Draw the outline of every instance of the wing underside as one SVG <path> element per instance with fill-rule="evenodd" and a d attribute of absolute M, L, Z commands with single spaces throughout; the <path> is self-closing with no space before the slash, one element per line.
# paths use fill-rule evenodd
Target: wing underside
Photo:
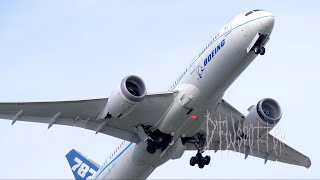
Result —
<path fill-rule="evenodd" d="M 167 92 L 165 93 L 149 94 L 145 97 L 144 101 L 139 104 L 131 114 L 120 119 L 116 118 L 107 119 L 107 123 L 105 119 L 97 119 L 100 113 L 106 105 L 109 99 L 105 98 L 85 100 L 73 101 L 38 102 L 5 103 L 0 103 L 0 118 L 3 119 L 11 120 L 13 125 L 17 121 L 43 123 L 48 124 L 48 128 L 54 125 L 63 125 L 79 127 L 95 131 L 103 124 L 102 129 L 98 132 L 133 142 L 138 142 L 139 138 L 134 131 L 134 127 L 142 124 L 151 126 L 155 124 L 169 107 L 173 101 L 175 94 L 174 92 Z"/>
<path fill-rule="evenodd" d="M 133 129 L 140 124 L 153 126 L 165 113 L 172 103 L 176 94 L 172 91 L 167 93 L 151 94 L 146 96 L 145 100 L 137 106 L 131 114 L 120 119 L 110 118 L 105 124 L 103 119 L 96 119 L 107 103 L 108 99 L 106 98 L 86 100 L 72 101 L 42 102 L 0 103 L 0 118 L 11 120 L 13 125 L 16 121 L 35 122 L 48 124 L 48 128 L 55 124 L 73 126 L 83 128 L 95 131 L 103 124 L 103 128 L 98 132 L 129 141 L 137 143 L 140 139 Z M 227 136 L 223 132 L 232 132 L 234 128 L 243 122 L 245 116 L 230 105 L 227 101 L 222 100 L 217 108 L 215 112 L 202 128 L 207 134 L 210 140 L 206 143 L 209 150 L 229 150 L 245 154 L 245 158 L 250 155 L 267 160 L 275 161 L 307 167 L 311 167 L 311 162 L 309 158 L 295 150 L 278 139 L 269 134 L 255 141 L 245 140 L 235 140 Z M 194 150 L 193 144 L 187 146 L 187 150 Z M 215 122 L 218 120 L 222 128 L 219 128 Z"/>
<path fill-rule="evenodd" d="M 292 164 L 309 168 L 311 164 L 310 158 L 297 151 L 289 146 L 270 134 L 269 133 L 257 140 L 243 139 L 238 138 L 233 134 L 237 134 L 236 129 L 244 120 L 245 116 L 237 110 L 224 100 L 222 100 L 217 109 L 215 113 L 211 115 L 207 122 L 202 128 L 203 131 L 207 132 L 207 138 L 206 149 L 218 151 L 219 150 L 228 150 L 236 152 L 243 153 L 246 159 L 249 155 L 260 158 L 265 160 L 265 164 L 268 161 L 277 161 L 289 164 Z M 187 150 L 195 150 L 194 144 L 187 144 Z"/>

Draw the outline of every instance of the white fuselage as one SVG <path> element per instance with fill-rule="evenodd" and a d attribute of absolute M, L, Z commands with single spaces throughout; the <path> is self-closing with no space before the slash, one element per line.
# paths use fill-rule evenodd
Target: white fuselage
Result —
<path fill-rule="evenodd" d="M 250 45 L 257 34 L 262 34 L 270 36 L 273 28 L 274 18 L 271 14 L 265 11 L 258 11 L 246 16 L 245 12 L 237 16 L 225 25 L 220 30 L 204 49 L 190 64 L 170 88 L 169 91 L 178 90 L 178 94 L 169 110 L 166 113 L 153 128 L 158 129 L 165 133 L 173 135 L 175 142 L 179 140 L 181 136 L 193 136 L 205 122 L 204 114 L 208 111 L 214 111 L 216 106 L 220 101 L 224 93 L 227 89 L 243 71 L 257 56 L 254 52 L 247 50 Z M 171 155 L 175 152 L 169 150 L 163 153 L 159 148 L 154 154 L 147 153 L 146 148 L 147 144 L 146 141 L 142 141 L 137 144 L 129 142 L 123 142 L 106 161 L 97 172 L 94 179 L 123 179 L 146 178 L 152 173 L 154 169 L 170 159 L 176 159 Z M 190 114 L 186 114 L 186 109 L 193 109 Z"/>

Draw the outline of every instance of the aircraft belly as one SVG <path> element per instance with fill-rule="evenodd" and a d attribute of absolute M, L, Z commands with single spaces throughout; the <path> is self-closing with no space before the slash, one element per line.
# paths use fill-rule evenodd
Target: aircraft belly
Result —
<path fill-rule="evenodd" d="M 154 154 L 149 154 L 146 150 L 146 142 L 142 141 L 137 144 L 132 144 L 128 150 L 124 153 L 115 161 L 104 171 L 103 179 L 144 179 L 150 175 L 157 166 L 155 165 L 158 160 L 159 162 L 160 156 L 160 152 L 158 152 Z"/>
<path fill-rule="evenodd" d="M 181 84 L 175 89 L 179 90 L 179 94 L 171 108 L 161 121 L 160 125 L 157 128 L 162 132 L 174 135 L 174 139 L 179 138 L 182 134 L 189 135 L 194 135 L 195 131 L 202 125 L 205 114 L 209 111 L 214 108 L 218 101 L 209 107 L 208 106 L 209 102 L 212 102 L 217 99 L 221 98 L 225 91 L 236 79 L 252 61 L 257 56 L 252 52 L 247 53 L 246 47 L 250 44 L 255 34 L 253 34 L 250 27 L 245 26 L 236 30 L 235 30 L 226 37 L 224 46 L 208 63 L 200 78 L 194 79 L 194 81 L 190 81 L 191 84 Z M 191 93 L 193 104 L 191 105 L 188 104 L 184 105 L 181 101 L 181 97 L 182 95 L 186 100 Z M 199 117 L 195 119 L 190 118 L 194 113 Z M 202 66 L 203 61 L 199 60 L 198 64 Z M 217 45 L 213 44 L 214 48 Z M 191 113 L 188 113 L 190 109 Z"/>
<path fill-rule="evenodd" d="M 154 128 L 158 128 L 161 132 L 168 134 L 176 134 L 184 123 L 190 119 L 193 112 L 198 106 L 202 104 L 202 99 L 200 90 L 195 86 L 190 84 L 183 84 L 178 87 L 179 91 L 179 92 L 174 101 L 170 109 L 163 117 L 160 121 L 159 125 Z"/>
<path fill-rule="evenodd" d="M 171 129 L 176 129 L 175 139 L 181 136 L 181 134 L 185 134 L 187 136 L 192 136 L 197 133 L 198 129 L 205 121 L 205 116 L 207 112 L 214 113 L 216 106 L 221 99 L 225 91 L 236 79 L 253 60 L 257 55 L 252 52 L 247 53 L 246 48 L 251 42 L 255 35 L 252 31 L 250 27 L 245 26 L 234 31 L 226 37 L 225 42 L 224 48 L 211 60 L 210 65 L 207 65 L 205 70 L 202 75 L 202 78 L 194 79 L 194 81 L 189 83 L 194 84 L 200 90 L 201 94 L 201 104 L 194 108 L 194 111 L 191 112 L 199 117 L 195 120 L 187 116 L 188 119 L 184 119 L 183 123 L 178 124 Z M 173 117 L 182 117 L 177 115 L 176 115 Z"/>

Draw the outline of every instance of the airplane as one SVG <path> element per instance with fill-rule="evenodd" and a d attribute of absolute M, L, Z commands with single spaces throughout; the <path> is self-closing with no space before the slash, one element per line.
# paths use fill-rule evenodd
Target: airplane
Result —
<path fill-rule="evenodd" d="M 79 100 L 75 101 L 33 102 L 18 102 L 0 103 L 0 118 L 12 120 L 12 125 L 19 121 L 42 123 L 48 124 L 48 130 L 54 125 L 62 125 L 79 127 L 118 138 L 123 140 L 103 163 L 99 165 L 73 148 L 66 156 L 75 179 L 146 179 L 156 168 L 170 160 L 180 159 L 185 151 L 196 151 L 196 155 L 190 158 L 190 165 L 202 168 L 210 163 L 212 157 L 201 155 L 206 151 L 232 151 L 244 154 L 245 160 L 249 155 L 268 161 L 276 161 L 308 168 L 312 165 L 310 158 L 295 150 L 269 133 L 275 127 L 282 117 L 282 110 L 278 102 L 271 98 L 265 98 L 250 107 L 246 116 L 244 115 L 223 99 L 224 94 L 228 88 L 256 57 L 264 55 L 266 51 L 265 47 L 269 40 L 274 26 L 274 16 L 269 12 L 259 9 L 255 9 L 239 14 L 221 28 L 199 54 L 195 57 L 178 78 L 174 82 L 167 91 L 158 93 L 147 93 L 147 89 L 143 79 L 135 75 L 130 75 L 122 79 L 108 98 Z"/>

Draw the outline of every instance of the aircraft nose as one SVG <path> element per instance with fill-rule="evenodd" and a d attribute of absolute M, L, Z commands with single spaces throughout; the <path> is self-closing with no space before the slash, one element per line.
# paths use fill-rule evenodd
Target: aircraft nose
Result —
<path fill-rule="evenodd" d="M 267 13 L 269 14 L 261 19 L 260 20 L 261 24 L 263 28 L 262 28 L 264 32 L 265 33 L 269 35 L 270 35 L 273 29 L 274 25 L 274 17 L 271 13 Z"/>

